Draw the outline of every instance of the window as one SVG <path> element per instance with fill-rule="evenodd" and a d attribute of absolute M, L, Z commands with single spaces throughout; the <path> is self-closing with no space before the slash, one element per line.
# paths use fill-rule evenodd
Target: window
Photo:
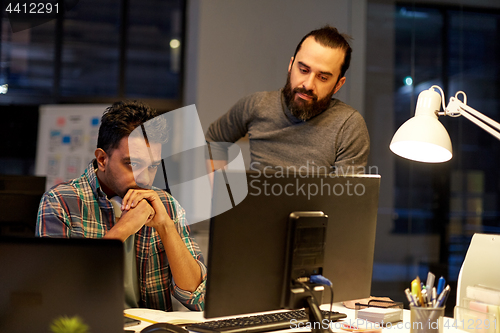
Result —
<path fill-rule="evenodd" d="M 8 83 L 8 93 L 0 98 L 0 104 L 40 104 L 70 102 L 74 103 L 97 102 L 107 103 L 118 99 L 131 98 L 149 99 L 173 102 L 179 105 L 182 95 L 182 54 L 184 39 L 185 0 L 156 0 L 147 2 L 136 0 L 81 0 L 72 8 L 54 20 L 13 34 L 5 11 L 2 16 L 0 53 L 1 57 L 0 70 L 0 85 Z"/>
<path fill-rule="evenodd" d="M 500 233 L 500 175 L 497 169 L 500 157 L 500 142 L 465 118 L 438 117 L 450 134 L 454 155 L 451 161 L 440 164 L 428 164 L 409 161 L 396 156 L 389 151 L 388 146 L 395 131 L 414 114 L 418 94 L 436 84 L 443 88 L 447 101 L 462 89 L 467 95 L 467 104 L 495 120 L 500 121 L 500 8 L 497 2 L 491 1 L 491 8 L 468 7 L 457 1 L 461 5 L 444 5 L 410 0 L 393 2 L 368 1 L 367 74 L 367 119 L 373 147 L 370 164 L 379 166 L 382 179 L 372 290 L 372 294 L 389 296 L 395 300 L 406 302 L 403 291 L 418 274 L 424 280 L 429 270 L 439 276 L 444 275 L 455 292 L 458 274 L 473 233 Z M 448 306 L 446 315 L 453 315 L 453 306 Z M 455 297 L 452 293 L 449 303 L 453 304 Z M 388 123 L 393 130 L 386 133 Z"/>

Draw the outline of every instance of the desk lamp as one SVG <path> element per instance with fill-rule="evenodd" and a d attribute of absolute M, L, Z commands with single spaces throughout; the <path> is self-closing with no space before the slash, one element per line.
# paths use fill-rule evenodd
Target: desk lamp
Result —
<path fill-rule="evenodd" d="M 445 115 L 453 117 L 463 116 L 500 140 L 500 123 L 497 122 L 477 111 L 466 104 L 466 94 L 462 91 L 457 92 L 451 99 L 447 107 L 444 103 L 444 95 L 443 90 L 438 86 L 434 85 L 428 90 L 422 91 L 419 95 L 417 101 L 415 116 L 404 123 L 396 132 L 390 144 L 391 151 L 400 156 L 412 160 L 429 163 L 435 163 L 446 162 L 452 158 L 452 148 L 450 138 L 445 128 L 438 120 L 438 115 Z M 458 99 L 458 94 L 462 94 L 464 101 Z M 440 112 L 441 104 L 441 100 L 444 111 Z M 439 90 L 440 94 L 433 89 L 435 88 Z"/>

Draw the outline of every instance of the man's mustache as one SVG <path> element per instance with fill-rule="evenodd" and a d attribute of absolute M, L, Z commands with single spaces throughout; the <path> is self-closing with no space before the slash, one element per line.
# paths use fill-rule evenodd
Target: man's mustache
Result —
<path fill-rule="evenodd" d="M 294 94 L 299 93 L 310 97 L 314 100 L 312 101 L 317 101 L 318 97 L 310 90 L 308 90 L 302 87 L 297 87 L 293 89 Z"/>

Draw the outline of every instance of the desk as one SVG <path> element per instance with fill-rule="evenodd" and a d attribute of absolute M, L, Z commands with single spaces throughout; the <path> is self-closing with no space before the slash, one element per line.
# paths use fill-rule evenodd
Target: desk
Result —
<path fill-rule="evenodd" d="M 208 320 L 203 317 L 203 312 L 166 312 L 157 310 L 141 309 L 128 309 L 124 311 L 128 314 L 144 318 L 150 319 L 157 322 L 171 322 L 175 324 L 182 322 L 198 322 Z M 335 303 L 332 310 L 345 313 L 348 316 L 344 320 L 337 323 L 345 322 L 355 324 L 360 328 L 369 327 L 373 327 L 374 324 L 362 321 L 355 318 L 355 311 L 350 309 L 345 308 L 341 303 Z M 387 327 L 382 330 L 382 333 L 410 333 L 410 310 L 403 310 L 403 322 L 396 323 L 391 327 Z M 445 325 L 443 333 L 464 333 L 464 331 L 452 327 L 453 319 L 451 318 L 445 318 Z M 127 330 L 139 332 L 145 327 L 152 324 L 144 321 L 139 325 L 133 326 L 126 328 Z M 309 330 L 302 328 L 293 328 L 295 329 L 286 330 L 286 332 L 308 332 Z M 348 332 L 340 329 L 340 323 L 337 328 L 333 322 L 333 332 L 339 332 L 348 333 Z M 329 310 L 329 305 L 322 305 L 321 310 Z M 232 317 L 215 318 L 207 319 L 210 320 L 232 318 L 237 316 L 230 316 Z"/>

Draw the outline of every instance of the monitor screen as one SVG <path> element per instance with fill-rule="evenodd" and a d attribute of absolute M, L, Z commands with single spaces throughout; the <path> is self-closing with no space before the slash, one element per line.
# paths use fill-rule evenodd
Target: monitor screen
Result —
<path fill-rule="evenodd" d="M 66 322 L 79 323 L 91 332 L 123 332 L 123 315 L 124 299 L 123 276 L 123 245 L 119 240 L 75 238 L 71 239 L 49 238 L 0 237 L 0 280 L 2 284 L 0 291 L 0 332 L 52 332 L 51 327 Z"/>
<path fill-rule="evenodd" d="M 45 191 L 46 177 L 37 176 L 15 175 L 0 175 L 0 211 L 3 211 L 0 215 L 0 236 L 13 236 L 34 237 L 38 209 L 41 198 Z"/>
<path fill-rule="evenodd" d="M 362 298 L 370 296 L 380 180 L 380 175 L 356 175 L 348 176 L 320 175 L 305 177 L 296 173 L 271 175 L 258 172 L 247 172 L 248 194 L 237 206 L 211 218 L 208 257 L 208 274 L 205 311 L 206 318 L 276 310 L 282 308 L 282 297 L 284 276 L 286 269 L 288 223 L 290 214 L 294 212 L 322 212 L 328 216 L 323 262 L 322 274 L 332 282 L 335 302 Z M 217 210 L 218 198 L 225 202 L 234 177 L 238 179 L 237 172 L 226 171 L 224 176 L 219 170 L 215 175 L 213 205 Z M 330 303 L 330 294 L 325 292 L 321 304 Z"/>

